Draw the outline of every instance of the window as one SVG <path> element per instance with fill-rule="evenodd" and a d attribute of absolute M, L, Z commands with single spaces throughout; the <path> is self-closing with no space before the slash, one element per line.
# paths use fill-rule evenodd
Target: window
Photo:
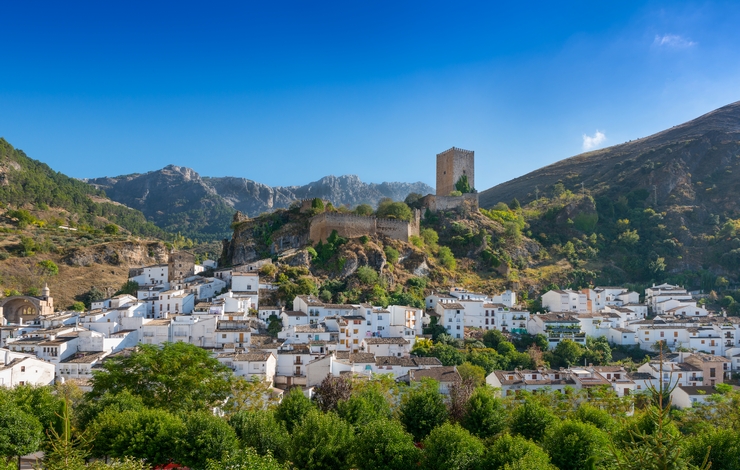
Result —
<path fill-rule="evenodd" d="M 222 338 L 224 339 L 228 336 L 226 334 L 222 334 Z"/>
<path fill-rule="evenodd" d="M 674 338 L 678 336 L 678 332 L 674 332 Z"/>
<path fill-rule="evenodd" d="M 715 376 L 716 378 L 716 369 L 714 368 L 710 368 L 710 377 L 714 378 Z"/>
<path fill-rule="evenodd" d="M 662 331 L 661 330 L 660 335 L 661 338 L 664 337 L 664 332 Z"/>
<path fill-rule="evenodd" d="M 353 344 L 358 344 L 358 339 L 353 339 Z"/>
<path fill-rule="evenodd" d="M 21 366 L 21 372 L 25 372 L 25 368 L 26 370 L 25 366 Z"/>

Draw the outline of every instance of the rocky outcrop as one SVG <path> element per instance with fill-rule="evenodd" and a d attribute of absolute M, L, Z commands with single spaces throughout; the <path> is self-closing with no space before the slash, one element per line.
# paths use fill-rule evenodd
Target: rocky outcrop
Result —
<path fill-rule="evenodd" d="M 167 250 L 163 243 L 157 242 L 115 242 L 74 249 L 62 260 L 67 264 L 73 266 L 90 266 L 94 264 L 106 264 L 125 267 L 137 267 L 160 263 L 166 263 L 168 258 Z"/>

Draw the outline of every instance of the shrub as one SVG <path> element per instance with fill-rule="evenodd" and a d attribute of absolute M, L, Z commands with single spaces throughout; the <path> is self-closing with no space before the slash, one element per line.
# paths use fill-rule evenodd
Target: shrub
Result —
<path fill-rule="evenodd" d="M 393 265 L 397 263 L 400 255 L 399 251 L 394 248 L 391 246 L 387 246 L 384 248 L 384 252 L 386 256 L 387 262 Z"/>

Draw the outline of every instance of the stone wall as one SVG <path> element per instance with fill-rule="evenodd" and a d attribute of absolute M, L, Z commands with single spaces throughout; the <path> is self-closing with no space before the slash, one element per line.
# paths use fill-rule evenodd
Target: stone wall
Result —
<path fill-rule="evenodd" d="M 474 151 L 470 151 L 454 147 L 437 155 L 436 196 L 447 196 L 456 189 L 455 185 L 462 175 L 466 175 L 471 188 L 474 188 Z"/>
<path fill-rule="evenodd" d="M 412 235 L 419 236 L 420 213 L 417 209 L 411 222 L 392 219 L 382 219 L 372 216 L 368 217 L 349 214 L 325 212 L 317 215 L 310 219 L 310 239 L 314 244 L 321 240 L 326 240 L 333 230 L 337 231 L 340 236 L 348 238 L 357 238 L 363 236 L 376 236 L 380 235 L 407 242 Z"/>
<path fill-rule="evenodd" d="M 420 202 L 422 208 L 426 209 L 427 208 L 432 212 L 452 210 L 468 205 L 472 209 L 478 209 L 479 205 L 478 193 L 467 193 L 460 196 L 450 196 L 428 195 L 422 198 Z"/>

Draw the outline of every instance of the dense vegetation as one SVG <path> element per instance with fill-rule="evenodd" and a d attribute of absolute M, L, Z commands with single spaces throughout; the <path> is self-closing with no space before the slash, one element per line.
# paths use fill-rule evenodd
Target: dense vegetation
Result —
<path fill-rule="evenodd" d="M 27 157 L 23 151 L 14 148 L 4 139 L 0 137 L 0 170 L 3 174 L 0 186 L 0 201 L 16 208 L 27 206 L 43 209 L 51 207 L 64 209 L 69 214 L 62 223 L 73 227 L 85 225 L 102 229 L 108 224 L 101 218 L 119 225 L 134 234 L 155 237 L 164 237 L 164 231 L 146 220 L 141 212 L 110 202 L 95 202 L 93 198 L 105 198 L 105 194 L 84 183 L 54 171 L 47 165 Z"/>
<path fill-rule="evenodd" d="M 179 343 L 158 347 L 145 346 L 128 357 L 119 356 L 106 362 L 102 371 L 93 374 L 93 393 L 83 394 L 73 386 L 0 388 L 0 457 L 0 468 L 13 468 L 13 457 L 41 448 L 46 450 L 45 469 L 117 468 L 138 470 L 173 461 L 197 469 L 409 469 L 482 469 L 575 470 L 595 468 L 612 469 L 699 469 L 710 463 L 713 470 L 740 469 L 740 393 L 721 385 L 708 402 L 685 411 L 672 410 L 658 389 L 639 396 L 617 398 L 610 388 L 499 397 L 492 388 L 481 383 L 461 366 L 463 381 L 444 397 L 433 380 L 405 386 L 381 375 L 368 378 L 326 378 L 316 389 L 311 401 L 298 389 L 289 390 L 278 405 L 265 384 L 240 379 L 195 346 Z M 135 371 L 134 377 L 124 383 L 115 380 L 121 370 Z M 222 416 L 211 411 L 226 398 Z M 116 458 L 112 464 L 85 459 Z M 190 374 L 198 368 L 196 381 Z"/>

